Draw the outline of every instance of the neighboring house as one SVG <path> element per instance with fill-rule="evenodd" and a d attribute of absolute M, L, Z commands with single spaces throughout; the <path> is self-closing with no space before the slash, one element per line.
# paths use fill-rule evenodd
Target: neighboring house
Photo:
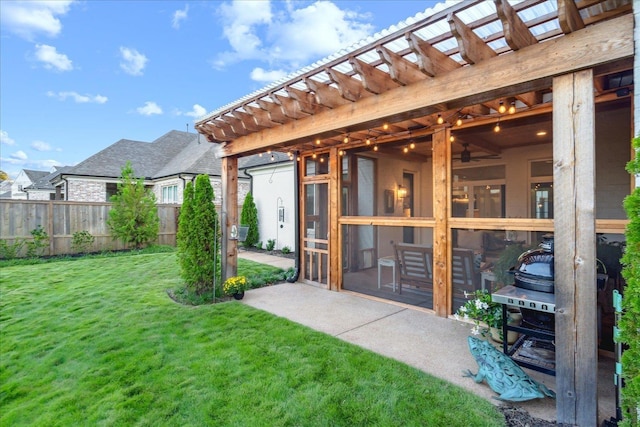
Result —
<path fill-rule="evenodd" d="M 61 200 L 65 197 L 62 191 L 62 187 L 54 187 L 52 183 L 60 174 L 69 170 L 73 167 L 69 166 L 54 166 L 49 174 L 42 176 L 30 185 L 22 188 L 26 194 L 27 192 L 27 199 L 32 200 Z"/>
<path fill-rule="evenodd" d="M 293 169 L 294 164 L 286 154 L 274 152 L 270 155 L 256 155 L 243 158 L 240 165 L 251 178 L 251 190 L 258 213 L 259 231 L 260 239 L 265 245 L 270 238 L 276 241 L 275 249 L 281 249 L 286 246 L 293 251 L 295 247 L 295 229 L 296 225 L 295 200 L 295 193 Z"/>
<path fill-rule="evenodd" d="M 62 173 L 54 179 L 53 183 L 69 201 L 101 202 L 108 201 L 110 197 L 116 193 L 122 170 L 128 160 L 131 164 L 135 175 L 144 178 L 145 183 L 154 193 L 159 204 L 182 204 L 183 192 L 186 182 L 193 181 L 198 174 L 206 174 L 210 175 L 217 206 L 221 203 L 221 184 L 220 180 L 221 162 L 216 156 L 216 146 L 208 143 L 201 135 L 173 130 L 150 143 L 123 139 L 117 142 Z M 246 194 L 249 190 L 249 178 L 243 175 L 239 179 L 239 204 L 243 201 Z"/>
<path fill-rule="evenodd" d="M 19 172 L 16 178 L 13 182 L 11 186 L 11 199 L 28 199 L 28 195 L 25 189 L 46 176 L 47 176 L 51 173 L 47 171 L 30 170 L 28 169 L 24 169 Z"/>
<path fill-rule="evenodd" d="M 0 182 L 0 199 L 11 199 L 11 193 L 12 195 L 11 188 L 13 183 L 14 182 L 10 180 L 7 180 Z"/>

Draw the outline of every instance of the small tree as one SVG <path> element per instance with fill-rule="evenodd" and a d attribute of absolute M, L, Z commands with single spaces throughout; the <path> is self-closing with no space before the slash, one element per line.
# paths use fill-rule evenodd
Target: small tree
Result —
<path fill-rule="evenodd" d="M 220 229 L 214 203 L 214 194 L 208 175 L 197 175 L 194 187 L 189 182 L 185 189 L 179 221 L 178 238 L 179 261 L 181 269 L 181 276 L 189 289 L 200 295 L 213 290 L 213 280 L 214 274 L 218 275 L 217 253 L 220 247 L 219 243 Z"/>
<path fill-rule="evenodd" d="M 636 187 L 632 193 L 624 199 L 624 205 L 629 221 L 626 231 L 626 248 L 622 260 L 624 267 L 622 273 L 626 283 L 622 300 L 623 313 L 620 320 L 620 341 L 628 345 L 622 356 L 622 373 L 625 381 L 622 393 L 623 425 L 627 426 L 638 425 L 640 421 L 640 271 L 640 187 Z M 631 174 L 640 175 L 640 157 L 636 155 L 634 159 L 627 164 L 627 169 Z M 640 150 L 640 136 L 633 139 L 633 146 L 637 154 Z"/>
<path fill-rule="evenodd" d="M 244 201 L 241 214 L 241 226 L 248 226 L 248 230 L 246 238 L 243 244 L 246 247 L 251 247 L 256 245 L 259 241 L 258 218 L 257 209 L 252 194 L 248 193 Z"/>
<path fill-rule="evenodd" d="M 137 248 L 157 239 L 159 231 L 159 221 L 155 196 L 150 190 L 146 189 L 142 178 L 135 178 L 133 169 L 129 161 L 122 169 L 121 181 L 117 186 L 117 193 L 111 197 L 112 208 L 109 212 L 107 224 L 114 238 L 119 239 L 126 244 L 133 244 Z"/>

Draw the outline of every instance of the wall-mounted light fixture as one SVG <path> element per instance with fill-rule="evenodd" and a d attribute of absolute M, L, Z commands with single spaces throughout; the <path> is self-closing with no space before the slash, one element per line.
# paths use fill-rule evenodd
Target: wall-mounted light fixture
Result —
<path fill-rule="evenodd" d="M 404 199 L 406 196 L 407 198 L 407 189 L 401 185 L 400 185 L 397 190 L 397 198 L 400 199 Z"/>

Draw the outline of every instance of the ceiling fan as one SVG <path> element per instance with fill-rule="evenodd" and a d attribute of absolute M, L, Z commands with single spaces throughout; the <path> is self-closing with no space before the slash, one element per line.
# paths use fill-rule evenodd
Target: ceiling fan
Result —
<path fill-rule="evenodd" d="M 497 154 L 493 154 L 481 156 L 474 156 L 472 159 L 471 153 L 468 149 L 469 143 L 462 143 L 463 150 L 460 154 L 459 162 L 464 163 L 468 163 L 472 161 L 478 161 L 482 159 L 501 159 Z"/>

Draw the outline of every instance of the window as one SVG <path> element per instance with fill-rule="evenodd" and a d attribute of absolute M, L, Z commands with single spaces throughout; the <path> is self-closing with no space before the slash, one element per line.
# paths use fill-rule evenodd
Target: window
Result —
<path fill-rule="evenodd" d="M 553 169 L 552 160 L 543 160 L 541 161 L 535 161 L 531 162 L 531 182 L 530 187 L 531 197 L 530 201 L 531 209 L 531 217 L 538 219 L 553 219 Z"/>
<path fill-rule="evenodd" d="M 179 203 L 178 202 L 178 186 L 176 185 L 171 185 L 169 186 L 163 186 L 162 189 L 162 203 L 171 204 Z"/>
<path fill-rule="evenodd" d="M 115 183 L 106 183 L 106 201 L 110 202 L 111 197 L 117 194 L 117 184 Z"/>
<path fill-rule="evenodd" d="M 497 218 L 505 218 L 505 165 L 500 165 L 493 166 L 453 169 L 452 210 L 452 217 Z"/>

